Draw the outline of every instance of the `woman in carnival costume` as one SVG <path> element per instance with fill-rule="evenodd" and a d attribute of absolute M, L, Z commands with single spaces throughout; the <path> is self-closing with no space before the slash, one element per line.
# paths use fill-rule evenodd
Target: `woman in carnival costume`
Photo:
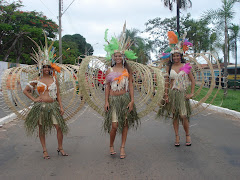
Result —
<path fill-rule="evenodd" d="M 106 78 L 105 101 L 105 119 L 103 128 L 106 132 L 110 133 L 110 155 L 115 155 L 116 153 L 114 149 L 114 142 L 117 132 L 122 133 L 122 140 L 120 150 L 120 158 L 123 159 L 126 157 L 125 150 L 125 145 L 127 137 L 128 129 L 132 127 L 138 128 L 139 120 L 138 116 L 134 102 L 134 92 L 133 85 L 132 72 L 126 61 L 128 59 L 136 59 L 135 53 L 130 50 L 129 49 L 132 44 L 131 40 L 126 38 L 125 30 L 127 25 L 125 24 L 121 35 L 119 39 L 113 37 L 108 43 L 107 36 L 107 29 L 105 35 L 105 39 L 108 44 L 104 46 L 108 54 L 107 59 L 111 60 L 111 67 L 109 67 L 106 73 Z"/>
<path fill-rule="evenodd" d="M 166 104 L 160 108 L 157 114 L 159 116 L 167 116 L 167 117 L 171 116 L 173 119 L 173 125 L 175 133 L 176 140 L 175 141 L 175 146 L 180 146 L 179 127 L 179 121 L 181 121 L 186 134 L 186 146 L 191 146 L 191 140 L 189 132 L 189 120 L 191 113 L 191 107 L 189 99 L 193 97 L 194 95 L 195 84 L 195 80 L 193 75 L 191 69 L 190 63 L 186 63 L 185 58 L 184 60 L 183 55 L 188 49 L 188 47 L 193 45 L 185 38 L 186 36 L 186 32 L 183 36 L 183 38 L 179 38 L 178 34 L 171 31 L 168 32 L 169 43 L 170 47 L 164 52 L 161 58 L 164 59 L 168 58 L 170 59 L 167 66 L 166 71 L 167 75 L 165 81 L 165 91 L 164 98 Z M 191 92 L 189 95 L 186 91 L 189 83 L 189 79 L 191 83 Z"/>
<path fill-rule="evenodd" d="M 51 159 L 47 151 L 45 137 L 46 134 L 51 132 L 53 126 L 55 127 L 57 132 L 58 146 L 57 152 L 64 156 L 69 156 L 64 151 L 62 146 L 63 140 L 63 134 L 65 134 L 69 131 L 66 123 L 63 117 L 64 112 L 61 100 L 59 89 L 59 84 L 55 72 L 56 70 L 59 74 L 61 72 L 61 68 L 54 63 L 56 61 L 54 58 L 54 48 L 52 47 L 53 43 L 48 47 L 46 35 L 44 33 L 45 37 L 45 46 L 43 50 L 38 46 L 36 42 L 32 40 L 38 48 L 38 52 L 34 51 L 36 53 L 31 57 L 37 64 L 39 72 L 39 77 L 29 82 L 23 92 L 26 96 L 34 102 L 34 104 L 27 116 L 25 120 L 25 127 L 28 135 L 32 135 L 39 128 L 39 137 L 43 150 L 43 159 Z M 38 97 L 34 96 L 35 90 L 39 93 Z"/>

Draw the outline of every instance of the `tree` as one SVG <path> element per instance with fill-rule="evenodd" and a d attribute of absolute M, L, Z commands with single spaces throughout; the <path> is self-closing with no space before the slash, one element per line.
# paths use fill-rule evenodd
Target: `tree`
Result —
<path fill-rule="evenodd" d="M 240 27 L 237 25 L 232 24 L 229 29 L 230 31 L 230 46 L 233 51 L 233 53 L 235 56 L 235 70 L 234 85 L 234 90 L 236 90 L 236 84 L 237 68 L 237 47 L 238 49 L 237 44 L 237 42 L 240 38 Z"/>
<path fill-rule="evenodd" d="M 182 29 L 187 32 L 187 38 L 193 43 L 193 47 L 192 49 L 194 53 L 197 53 L 206 52 L 209 50 L 210 42 L 211 30 L 208 26 L 208 25 L 207 21 L 191 19 L 189 13 L 188 15 L 185 19 L 184 18 L 182 23 L 183 28 Z"/>
<path fill-rule="evenodd" d="M 63 64 L 75 64 L 76 59 L 80 57 L 80 56 L 91 55 L 92 55 L 94 51 L 92 45 L 86 42 L 86 40 L 82 35 L 78 34 L 73 34 L 75 35 L 66 35 L 62 37 L 63 55 Z M 57 40 L 54 44 L 54 45 L 58 50 L 59 45 Z M 57 54 L 58 56 L 58 53 Z"/>
<path fill-rule="evenodd" d="M 173 9 L 173 3 L 176 3 L 177 6 L 176 10 L 177 8 L 177 31 L 180 36 L 180 9 L 184 9 L 184 10 L 188 8 L 192 7 L 192 3 L 191 0 L 161 0 L 164 1 L 164 6 L 170 8 L 168 9 L 172 11 Z"/>
<path fill-rule="evenodd" d="M 183 33 L 184 31 L 188 32 L 187 37 L 194 45 L 193 49 L 192 49 L 194 53 L 206 52 L 208 51 L 210 42 L 211 29 L 208 27 L 208 23 L 206 21 L 202 20 L 195 20 L 191 18 L 190 14 L 186 14 L 188 15 L 186 16 L 181 17 L 181 25 L 182 27 L 180 32 Z M 171 17 L 173 18 L 166 18 L 162 20 L 161 18 L 156 18 L 145 23 L 146 27 L 145 33 L 146 32 L 150 33 L 150 39 L 153 39 L 153 43 L 154 47 L 159 49 L 159 53 L 163 52 L 168 46 L 168 41 L 167 32 L 175 28 L 176 26 L 176 17 Z"/>
<path fill-rule="evenodd" d="M 73 34 L 75 35 L 67 35 L 63 36 L 62 41 L 69 42 L 75 42 L 77 44 L 79 52 L 83 55 L 92 55 L 94 50 L 93 49 L 92 45 L 86 42 L 86 40 L 82 35 L 78 34 Z"/>
<path fill-rule="evenodd" d="M 158 18 L 147 20 L 149 21 L 145 23 L 146 27 L 145 32 L 149 33 L 150 35 L 149 40 L 152 40 L 152 46 L 156 48 L 160 52 L 164 51 L 168 45 L 167 34 L 167 32 L 173 29 L 176 29 L 176 17 L 170 18 L 166 18 L 162 20 L 160 17 L 156 17 Z"/>
<path fill-rule="evenodd" d="M 129 36 L 133 41 L 133 46 L 132 44 L 131 48 L 136 54 L 137 58 L 137 62 L 144 64 L 147 64 L 148 60 L 151 58 L 150 53 L 152 50 L 153 52 L 153 45 L 152 41 L 141 38 L 143 37 L 138 36 L 139 30 L 135 29 L 129 30 L 127 28 L 126 33 L 126 40 Z"/>
<path fill-rule="evenodd" d="M 209 10 L 204 13 L 203 18 L 209 22 L 210 23 L 211 23 L 212 19 L 217 26 L 217 29 L 222 30 L 224 29 L 225 42 L 224 53 L 224 92 L 224 96 L 228 95 L 227 94 L 227 80 L 226 82 L 227 74 L 227 69 L 228 61 L 227 63 L 228 57 L 228 28 L 230 24 L 234 17 L 235 11 L 234 13 L 233 7 L 236 2 L 239 2 L 239 0 L 222 0 L 222 7 L 217 9 L 218 10 L 212 10 L 214 9 Z"/>
<path fill-rule="evenodd" d="M 29 56 L 27 54 L 31 53 L 31 48 L 34 44 L 26 37 L 29 36 L 36 41 L 40 41 L 44 42 L 44 38 L 42 32 L 43 28 L 48 38 L 54 38 L 56 34 L 58 27 L 56 23 L 49 19 L 41 13 L 33 11 L 29 12 L 20 11 L 19 8 L 22 7 L 21 1 L 17 1 L 10 4 L 5 1 L 0 1 L 0 15 L 1 13 L 0 20 L 1 24 L 0 25 L 0 51 L 4 61 L 9 61 L 11 57 L 15 60 L 16 59 L 18 64 L 20 61 L 20 57 L 22 57 L 22 62 L 31 63 Z M 28 57 L 29 59 L 23 59 Z"/>

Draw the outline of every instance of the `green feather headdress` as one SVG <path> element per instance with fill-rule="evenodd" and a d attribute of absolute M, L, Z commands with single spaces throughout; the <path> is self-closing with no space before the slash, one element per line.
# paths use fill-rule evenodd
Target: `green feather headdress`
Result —
<path fill-rule="evenodd" d="M 126 21 L 123 27 L 123 30 L 121 34 L 119 39 L 112 37 L 110 41 L 107 40 L 108 29 L 106 29 L 105 34 L 105 38 L 104 36 L 105 41 L 109 44 L 103 46 L 105 46 L 105 48 L 104 48 L 107 53 L 107 59 L 110 60 L 113 54 L 117 52 L 121 52 L 120 53 L 125 55 L 128 59 L 135 59 L 137 58 L 136 53 L 133 52 L 130 48 L 133 43 L 133 41 L 128 37 L 126 40 Z"/>

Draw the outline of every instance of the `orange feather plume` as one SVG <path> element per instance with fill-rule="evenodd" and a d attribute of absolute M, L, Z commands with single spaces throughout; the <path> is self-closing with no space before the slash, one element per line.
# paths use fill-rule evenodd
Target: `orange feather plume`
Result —
<path fill-rule="evenodd" d="M 44 92 L 45 90 L 45 86 L 41 85 L 37 87 L 37 91 L 40 93 Z"/>
<path fill-rule="evenodd" d="M 176 34 L 172 31 L 169 31 L 168 34 L 169 44 L 177 44 L 178 42 L 178 38 Z"/>
<path fill-rule="evenodd" d="M 55 63 L 51 63 L 51 67 L 56 71 L 60 73 L 61 71 L 61 67 L 57 66 Z"/>
<path fill-rule="evenodd" d="M 183 49 L 184 53 L 189 49 L 187 45 L 183 45 Z"/>
<path fill-rule="evenodd" d="M 114 78 L 114 80 L 118 80 L 118 82 L 117 82 L 119 85 L 120 81 L 125 77 L 123 76 L 129 77 L 129 74 L 126 69 L 125 69 L 122 74 L 123 75 L 118 76 L 120 77 Z"/>

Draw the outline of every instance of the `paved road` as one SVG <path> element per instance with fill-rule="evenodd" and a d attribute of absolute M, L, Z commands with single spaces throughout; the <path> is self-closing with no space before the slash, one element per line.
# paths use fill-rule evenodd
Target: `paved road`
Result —
<path fill-rule="evenodd" d="M 101 131 L 102 118 L 90 108 L 87 105 L 79 112 L 78 117 L 69 121 L 69 126 L 71 131 L 64 141 L 64 150 L 71 155 L 67 157 L 58 156 L 56 151 L 57 145 L 55 134 L 47 136 L 47 146 L 51 160 L 42 160 L 42 150 L 38 138 L 34 137 L 26 137 L 24 130 L 22 121 L 14 121 L 0 128 L 0 179 L 16 179 L 20 180 L 27 179 L 74 179 L 93 180 L 124 179 L 163 180 L 168 179 L 172 180 L 205 179 L 213 180 L 239 179 L 240 175 L 240 145 L 239 141 L 240 133 L 240 120 L 233 119 L 222 114 L 206 111 L 192 118 L 191 123 L 191 134 L 193 146 L 189 147 L 184 146 L 185 138 L 182 126 L 180 132 L 181 147 L 174 147 L 174 136 L 172 127 L 169 122 L 159 121 L 155 121 L 155 112 L 142 119 L 142 125 L 137 131 L 133 130 L 129 132 L 127 141 L 126 150 L 127 157 L 123 160 L 119 159 L 120 135 L 116 138 L 115 148 L 117 152 L 116 156 L 109 156 L 109 136 Z"/>
<path fill-rule="evenodd" d="M 2 118 L 8 115 L 9 113 L 6 112 L 0 108 L 0 118 Z"/>

